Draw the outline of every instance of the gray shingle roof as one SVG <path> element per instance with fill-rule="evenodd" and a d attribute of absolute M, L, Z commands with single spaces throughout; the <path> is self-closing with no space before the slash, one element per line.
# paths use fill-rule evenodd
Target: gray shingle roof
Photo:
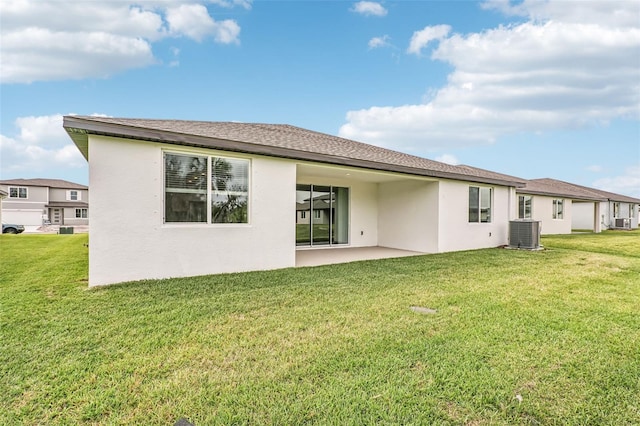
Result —
<path fill-rule="evenodd" d="M 640 199 L 612 193 L 559 180 L 548 178 L 528 180 L 525 187 L 516 189 L 518 193 L 527 194 L 536 194 L 554 196 L 558 196 L 580 200 L 604 201 L 608 200 L 635 203 L 640 203 Z"/>
<path fill-rule="evenodd" d="M 607 198 L 612 201 L 620 202 L 635 203 L 640 203 L 640 199 L 638 198 L 628 196 L 609 192 L 601 190 L 593 189 L 594 192 Z"/>
<path fill-rule="evenodd" d="M 64 120 L 64 127 L 86 158 L 88 158 L 88 134 L 94 134 L 153 141 L 182 145 L 203 147 L 311 161 L 418 175 L 514 186 L 522 186 L 525 179 L 475 168 L 455 166 L 383 148 L 289 125 L 252 123 L 191 121 L 67 116 Z"/>
<path fill-rule="evenodd" d="M 65 180 L 57 179 L 33 178 L 35 179 L 20 179 L 0 180 L 0 184 L 5 185 L 13 185 L 28 186 L 45 187 L 67 189 L 76 189 L 85 190 L 89 188 L 87 186 L 71 182 Z"/>

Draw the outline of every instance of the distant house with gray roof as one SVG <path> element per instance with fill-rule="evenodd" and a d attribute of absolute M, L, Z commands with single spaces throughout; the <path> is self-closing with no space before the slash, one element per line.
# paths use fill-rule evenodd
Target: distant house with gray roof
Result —
<path fill-rule="evenodd" d="M 517 218 L 521 220 L 533 220 L 541 222 L 541 234 L 570 234 L 574 228 L 573 223 L 574 208 L 578 205 L 584 205 L 593 212 L 597 211 L 603 198 L 591 192 L 579 188 L 572 184 L 552 179 L 535 179 L 527 181 L 525 186 L 517 189 Z M 599 223 L 593 219 L 583 229 L 589 229 L 595 232 L 600 232 Z M 596 213 L 592 213 L 592 217 L 595 217 Z"/>
<path fill-rule="evenodd" d="M 638 207 L 640 199 L 612 193 L 567 182 L 549 178 L 528 180 L 525 186 L 517 189 L 518 200 L 517 215 L 518 219 L 530 219 L 540 221 L 543 234 L 567 234 L 575 230 L 590 230 L 594 232 L 609 229 L 633 229 L 638 228 Z"/>
<path fill-rule="evenodd" d="M 49 221 L 55 225 L 88 225 L 89 215 L 89 206 L 88 201 L 89 195 L 87 186 L 59 179 L 18 179 L 0 180 L 0 190 L 8 194 L 2 202 L 2 220 L 6 223 L 12 223 L 35 227 L 42 226 L 45 221 Z"/>
<path fill-rule="evenodd" d="M 92 205 L 89 284 L 93 286 L 133 280 L 295 267 L 302 255 L 333 252 L 336 258 L 348 250 L 380 247 L 418 254 L 497 247 L 508 244 L 509 220 L 514 219 L 515 190 L 527 184 L 523 179 L 472 167 L 451 165 L 288 125 L 68 116 L 64 118 L 64 128 L 89 163 Z"/>
<path fill-rule="evenodd" d="M 574 208 L 573 223 L 575 229 L 584 229 L 587 224 L 593 219 L 599 222 L 602 229 L 639 229 L 640 203 L 640 199 L 624 195 L 578 185 L 573 185 L 581 190 L 587 191 L 602 199 L 597 212 L 594 217 L 588 206 L 579 205 Z"/>

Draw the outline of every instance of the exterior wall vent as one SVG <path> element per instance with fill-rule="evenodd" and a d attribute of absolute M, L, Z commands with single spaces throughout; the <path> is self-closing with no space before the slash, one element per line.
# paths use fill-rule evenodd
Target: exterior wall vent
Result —
<path fill-rule="evenodd" d="M 530 249 L 540 249 L 540 221 L 525 220 L 509 221 L 509 248 Z"/>
<path fill-rule="evenodd" d="M 631 223 L 630 219 L 626 218 L 616 218 L 615 221 L 615 226 L 613 226 L 617 229 L 625 229 L 630 230 L 631 228 Z"/>

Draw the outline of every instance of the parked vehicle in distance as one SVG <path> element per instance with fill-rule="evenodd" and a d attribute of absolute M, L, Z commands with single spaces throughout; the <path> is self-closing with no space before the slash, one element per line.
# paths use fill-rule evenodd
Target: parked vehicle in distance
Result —
<path fill-rule="evenodd" d="M 3 222 L 2 227 L 2 233 L 5 234 L 17 234 L 22 233 L 25 229 L 23 225 L 9 224 L 4 224 Z"/>

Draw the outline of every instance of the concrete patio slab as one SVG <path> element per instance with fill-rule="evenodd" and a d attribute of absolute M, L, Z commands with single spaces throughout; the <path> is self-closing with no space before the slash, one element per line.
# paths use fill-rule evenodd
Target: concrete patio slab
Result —
<path fill-rule="evenodd" d="M 315 266 L 342 263 L 346 263 L 355 261 L 379 259 L 415 256 L 425 254 L 419 252 L 395 249 L 384 247 L 377 246 L 373 247 L 326 248 L 312 249 L 298 249 L 296 252 L 296 267 L 307 266 Z"/>

